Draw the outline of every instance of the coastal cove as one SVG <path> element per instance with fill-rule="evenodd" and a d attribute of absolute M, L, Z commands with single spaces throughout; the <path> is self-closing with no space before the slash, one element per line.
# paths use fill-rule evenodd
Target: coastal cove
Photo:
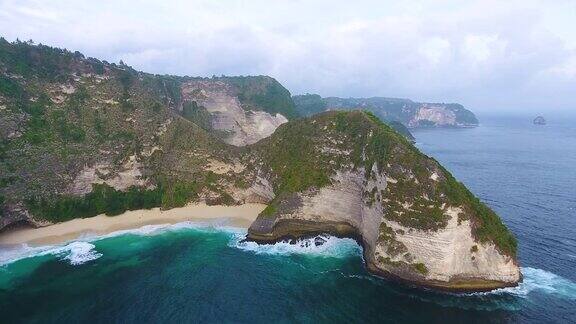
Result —
<path fill-rule="evenodd" d="M 174 224 L 184 222 L 201 222 L 224 221 L 231 226 L 246 228 L 255 220 L 257 216 L 266 206 L 262 204 L 247 204 L 236 206 L 210 206 L 203 204 L 190 204 L 184 207 L 162 210 L 158 208 L 143 210 L 128 211 L 116 216 L 99 215 L 94 217 L 73 219 L 73 220 L 37 228 L 18 228 L 7 231 L 0 236 L 0 247 L 19 244 L 36 245 L 59 244 L 82 237 L 99 236 L 122 230 L 137 229 L 145 225 Z"/>

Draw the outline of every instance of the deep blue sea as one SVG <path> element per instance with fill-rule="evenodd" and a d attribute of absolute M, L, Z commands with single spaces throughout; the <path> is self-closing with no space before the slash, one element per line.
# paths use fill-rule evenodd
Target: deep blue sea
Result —
<path fill-rule="evenodd" d="M 483 294 L 454 295 L 411 288 L 371 276 L 363 267 L 360 247 L 353 240 L 330 238 L 323 246 L 279 244 L 264 246 L 241 242 L 245 230 L 227 227 L 227 223 L 159 225 L 110 234 L 104 237 L 89 237 L 57 246 L 0 248 L 0 323 L 70 323 L 273 322 L 444 323 L 572 323 L 576 322 L 576 125 L 576 119 L 549 120 L 546 126 L 532 126 L 531 117 L 481 117 L 482 126 L 472 129 L 436 129 L 415 131 L 417 146 L 425 153 L 439 160 L 484 201 L 497 211 L 519 240 L 521 265 L 525 280 L 520 286 Z"/>

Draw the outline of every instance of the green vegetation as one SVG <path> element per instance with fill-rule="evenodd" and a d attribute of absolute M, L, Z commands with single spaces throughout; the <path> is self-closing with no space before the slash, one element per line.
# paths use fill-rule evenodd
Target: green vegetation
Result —
<path fill-rule="evenodd" d="M 33 46 L 33 42 L 22 42 L 18 40 L 12 43 L 8 42 L 4 38 L 0 38 L 0 62 L 4 63 L 9 72 L 28 77 L 36 76 L 42 79 L 53 80 L 61 80 L 67 78 L 70 71 L 70 63 L 75 59 L 74 54 L 66 50 L 59 49 L 39 44 Z"/>
<path fill-rule="evenodd" d="M 292 97 L 294 102 L 296 111 L 302 116 L 305 117 L 312 116 L 312 115 L 326 111 L 327 107 L 326 102 L 322 98 L 322 97 L 316 94 L 306 94 L 304 95 L 297 95 Z"/>
<path fill-rule="evenodd" d="M 118 191 L 105 184 L 94 184 L 91 192 L 82 197 L 67 196 L 52 200 L 46 199 L 28 199 L 27 204 L 31 212 L 36 216 L 54 222 L 59 222 L 79 218 L 91 217 L 96 215 L 103 214 L 111 216 L 120 214 L 128 210 L 147 209 L 160 206 L 162 197 L 162 189 L 159 187 L 152 190 L 148 190 L 136 187 L 132 187 L 126 192 Z"/>
<path fill-rule="evenodd" d="M 470 111 L 464 108 L 462 105 L 458 104 L 448 104 L 447 107 L 454 112 L 456 119 L 457 122 L 466 124 L 471 125 L 478 125 L 479 122 L 475 115 Z"/>
<path fill-rule="evenodd" d="M 235 86 L 238 90 L 238 97 L 241 103 L 254 110 L 262 110 L 272 114 L 279 113 L 289 119 L 293 119 L 298 117 L 296 110 L 289 91 L 274 79 L 266 76 L 248 76 L 244 77 L 222 77 L 223 80 Z"/>
<path fill-rule="evenodd" d="M 321 187 L 329 183 L 329 177 L 332 171 L 330 166 L 317 151 L 314 140 L 320 137 L 320 132 L 316 126 L 308 122 L 296 122 L 289 125 L 279 127 L 273 136 L 265 140 L 260 146 L 265 159 L 269 166 L 279 178 L 275 185 L 277 193 L 296 192 L 305 190 L 311 187 Z"/>
<path fill-rule="evenodd" d="M 37 99 L 36 101 L 27 102 L 20 107 L 30 116 L 27 125 L 27 129 L 23 136 L 31 143 L 36 144 L 40 143 L 48 137 L 50 132 L 49 128 L 49 124 L 46 118 L 46 110 L 51 105 L 51 101 L 46 94 L 42 93 Z"/>
<path fill-rule="evenodd" d="M 22 104 L 26 97 L 26 93 L 23 87 L 19 83 L 8 77 L 0 74 L 0 94 L 6 97 L 15 99 L 17 103 Z"/>
<path fill-rule="evenodd" d="M 423 275 L 426 275 L 428 272 L 428 270 L 426 266 L 422 263 L 415 263 L 417 264 L 413 264 L 414 268 L 420 273 Z"/>
<path fill-rule="evenodd" d="M 2 217 L 4 212 L 4 206 L 5 198 L 4 196 L 0 194 L 0 217 Z"/>
<path fill-rule="evenodd" d="M 415 138 L 409 130 L 405 125 L 397 121 L 385 121 L 385 123 L 386 123 L 396 131 L 406 137 L 409 141 L 413 143 L 415 142 Z"/>
<path fill-rule="evenodd" d="M 441 183 L 441 190 L 445 193 L 452 204 L 456 206 L 463 206 L 466 213 L 472 215 L 473 229 L 474 235 L 482 242 L 493 241 L 502 253 L 515 257 L 517 252 L 517 240 L 502 222 L 498 215 L 483 203 L 476 197 L 461 183 L 456 180 L 448 171 L 438 164 L 443 171 L 446 177 L 445 181 Z"/>
<path fill-rule="evenodd" d="M 473 245 L 470 250 L 472 254 L 473 253 L 478 252 L 478 247 L 477 245 Z"/>
<path fill-rule="evenodd" d="M 87 100 L 89 99 L 89 95 L 87 89 L 83 86 L 79 86 L 74 93 L 69 96 L 67 106 L 72 110 L 78 115 L 80 115 L 80 113 L 82 106 L 86 104 Z"/>
<path fill-rule="evenodd" d="M 364 198 L 369 204 L 382 203 L 387 217 L 409 227 L 430 230 L 444 226 L 447 220 L 441 205 L 462 206 L 464 211 L 458 220 L 471 219 L 475 236 L 481 241 L 493 241 L 503 253 L 516 256 L 516 241 L 497 216 L 433 160 L 423 155 L 400 134 L 408 135 L 402 125 L 391 122 L 384 124 L 377 116 L 404 122 L 420 105 L 407 100 L 380 98 L 365 99 L 367 106 L 355 99 L 322 98 L 316 95 L 295 96 L 296 108 L 288 91 L 271 77 L 224 77 L 213 79 L 229 83 L 245 108 L 281 114 L 290 119 L 299 118 L 299 113 L 308 114 L 331 107 L 346 109 L 366 108 L 374 112 L 326 112 L 307 119 L 294 120 L 279 127 L 272 136 L 246 148 L 231 147 L 219 140 L 211 129 L 211 118 L 207 111 L 193 102 L 182 102 L 181 86 L 187 77 L 160 76 L 137 72 L 125 64 L 117 65 L 84 58 L 82 54 L 19 41 L 12 43 L 0 39 L 0 94 L 5 100 L 7 109 L 2 111 L 2 126 L 21 136 L 0 142 L 0 185 L 4 200 L 17 203 L 27 198 L 31 213 L 53 221 L 92 216 L 100 213 L 117 214 L 129 209 L 182 206 L 201 197 L 212 203 L 230 204 L 235 202 L 226 190 L 232 183 L 243 189 L 252 184 L 256 164 L 271 183 L 277 196 L 261 214 L 271 217 L 296 203 L 294 193 L 316 190 L 330 184 L 335 172 L 349 168 L 365 170 L 366 181 L 376 179 L 375 167 L 398 181 L 388 183 L 387 190 L 367 190 Z M 104 185 L 95 185 L 94 190 L 83 197 L 63 196 L 75 175 L 87 165 L 108 164 L 110 172 L 99 177 L 114 177 L 131 155 L 136 156 L 144 177 L 157 180 L 157 189 L 131 188 L 124 193 Z M 241 161 L 249 166 L 245 172 L 236 176 L 218 175 L 205 170 L 207 157 L 224 161 Z M 461 119 L 473 122 L 473 114 L 458 105 L 449 105 Z M 77 90 L 66 98 L 60 90 L 65 85 L 73 85 Z M 170 118 L 174 110 L 181 106 L 183 118 Z M 395 236 L 386 229 L 381 239 L 390 240 Z M 106 78 L 88 77 L 86 73 L 106 74 Z M 439 175 L 437 182 L 429 179 L 432 170 Z M 378 197 L 386 197 L 388 202 L 379 201 Z"/>
<path fill-rule="evenodd" d="M 167 105 L 171 105 L 176 106 L 182 101 L 181 90 L 181 84 L 182 82 L 181 78 L 170 76 L 157 76 L 156 78 L 157 82 L 156 86 L 162 89 L 162 95 L 164 99 L 164 103 Z"/>
<path fill-rule="evenodd" d="M 395 233 L 392 228 L 388 226 L 383 222 L 382 222 L 379 229 L 379 233 L 378 242 L 382 243 L 382 245 L 386 247 L 387 251 L 386 251 L 388 255 L 394 257 L 400 254 L 408 252 L 405 245 L 397 240 Z"/>
<path fill-rule="evenodd" d="M 377 115 L 381 119 L 387 121 L 396 121 L 407 125 L 414 117 L 423 104 L 404 99 L 380 97 L 362 98 L 345 98 L 330 97 L 322 99 L 330 110 L 358 110 L 358 109 L 370 111 Z M 467 125 L 477 125 L 478 121 L 473 113 L 459 104 L 451 104 L 437 103 L 436 105 L 442 106 L 451 111 L 455 114 L 456 122 Z M 425 127 L 433 127 L 437 124 L 429 121 L 421 120 L 418 126 Z"/>
<path fill-rule="evenodd" d="M 69 122 L 66 117 L 64 111 L 60 110 L 57 110 L 52 112 L 52 118 L 54 121 L 56 130 L 64 142 L 81 142 L 85 139 L 86 135 L 85 131 L 81 127 L 75 123 Z"/>
<path fill-rule="evenodd" d="M 133 110 L 134 108 L 133 104 L 130 101 L 130 89 L 135 78 L 134 71 L 130 68 L 122 63 L 121 65 L 125 68 L 121 70 L 118 70 L 119 78 L 122 88 L 122 94 L 119 101 L 121 107 L 123 111 L 128 112 Z"/>
<path fill-rule="evenodd" d="M 205 130 L 209 130 L 212 129 L 212 125 L 211 116 L 209 112 L 203 106 L 198 106 L 195 101 L 190 102 L 186 100 L 183 104 L 182 116 L 192 122 L 199 126 Z"/>
<path fill-rule="evenodd" d="M 180 181 L 174 183 L 166 182 L 164 189 L 162 193 L 162 207 L 167 208 L 182 207 L 186 205 L 192 198 L 196 197 L 199 191 L 200 187 L 196 182 L 187 183 Z"/>

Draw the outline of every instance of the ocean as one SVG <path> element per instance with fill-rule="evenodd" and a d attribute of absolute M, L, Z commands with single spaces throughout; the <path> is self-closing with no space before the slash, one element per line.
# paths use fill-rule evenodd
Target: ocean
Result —
<path fill-rule="evenodd" d="M 316 247 L 310 239 L 295 245 L 284 243 L 263 246 L 242 242 L 245 230 L 232 227 L 224 220 L 218 223 L 183 223 L 172 225 L 153 225 L 98 237 L 86 237 L 57 246 L 27 247 L 0 250 L 0 323 L 78 323 L 245 322 L 280 322 L 441 323 L 572 323 L 576 321 L 576 120 L 549 120 L 546 126 L 532 126 L 531 118 L 481 116 L 481 126 L 471 129 L 422 129 L 414 132 L 418 147 L 425 153 L 437 159 L 500 215 L 519 240 L 519 257 L 525 281 L 518 287 L 502 289 L 488 293 L 457 295 L 413 288 L 372 276 L 363 268 L 361 249 L 353 240 L 329 237 L 326 244 Z"/>

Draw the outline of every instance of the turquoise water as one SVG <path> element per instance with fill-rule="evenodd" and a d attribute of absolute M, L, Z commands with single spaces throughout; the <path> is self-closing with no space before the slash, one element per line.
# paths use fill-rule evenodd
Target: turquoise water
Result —
<path fill-rule="evenodd" d="M 485 201 L 495 208 L 520 240 L 520 258 L 525 279 L 521 286 L 482 294 L 454 295 L 411 288 L 371 276 L 363 267 L 360 247 L 353 240 L 329 238 L 327 243 L 317 247 L 308 240 L 296 245 L 285 243 L 263 246 L 240 242 L 246 232 L 224 224 L 198 224 L 156 225 L 73 242 L 57 246 L 0 248 L 0 322 L 81 323 L 229 322 L 479 322 L 576 322 L 576 276 L 573 270 L 576 263 L 575 183 L 576 133 L 569 123 L 556 125 L 551 120 L 546 128 L 534 128 L 520 119 L 484 119 L 481 127 L 468 130 L 426 130 L 416 132 L 417 144 L 422 150 L 440 160 Z"/>

